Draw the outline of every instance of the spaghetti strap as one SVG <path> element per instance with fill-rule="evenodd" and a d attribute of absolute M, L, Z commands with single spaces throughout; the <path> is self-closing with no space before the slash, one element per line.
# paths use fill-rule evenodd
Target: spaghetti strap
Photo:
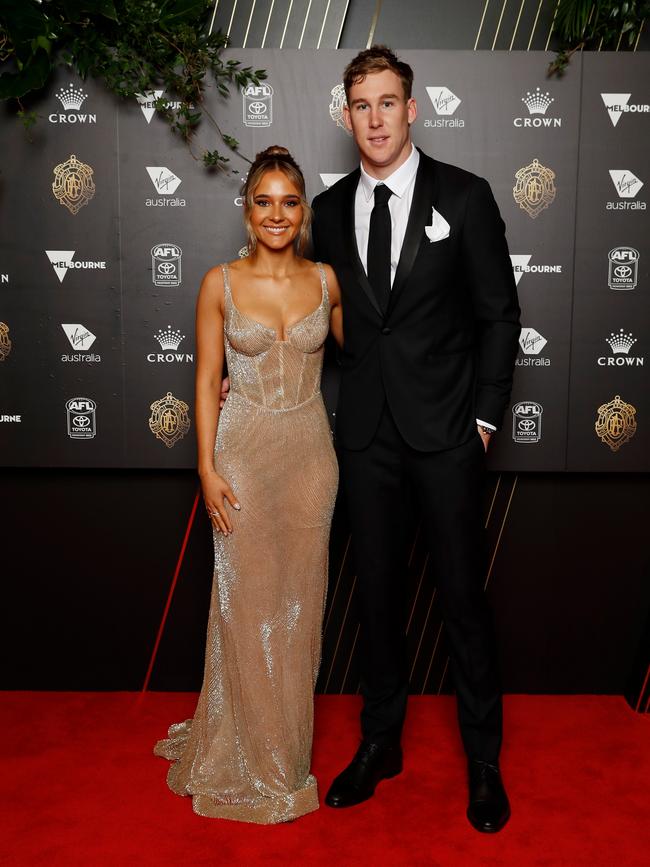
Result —
<path fill-rule="evenodd" d="M 232 303 L 229 268 L 227 263 L 223 263 L 221 266 L 223 276 L 224 286 L 224 296 L 228 305 Z"/>
<path fill-rule="evenodd" d="M 317 267 L 319 271 L 321 283 L 322 291 L 323 301 L 329 303 L 329 299 L 327 279 L 326 275 L 325 270 L 321 262 L 316 262 Z"/>

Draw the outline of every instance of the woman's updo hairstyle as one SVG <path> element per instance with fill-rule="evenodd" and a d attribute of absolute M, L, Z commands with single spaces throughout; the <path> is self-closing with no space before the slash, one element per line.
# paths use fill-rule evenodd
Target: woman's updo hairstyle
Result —
<path fill-rule="evenodd" d="M 299 166 L 286 148 L 277 145 L 273 145 L 258 153 L 249 171 L 242 190 L 242 196 L 244 200 L 244 221 L 248 236 L 248 249 L 251 254 L 255 249 L 257 240 L 250 222 L 250 214 L 254 205 L 254 198 L 255 192 L 262 178 L 266 172 L 275 170 L 283 172 L 299 191 L 303 215 L 300 230 L 295 242 L 296 250 L 301 255 L 309 239 L 312 216 L 312 210 L 306 198 L 305 183 L 303 174 Z"/>

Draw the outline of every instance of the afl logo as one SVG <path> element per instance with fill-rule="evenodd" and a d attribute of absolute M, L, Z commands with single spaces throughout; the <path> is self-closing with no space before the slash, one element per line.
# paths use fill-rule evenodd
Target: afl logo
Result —
<path fill-rule="evenodd" d="M 250 84 L 242 90 L 243 106 L 243 124 L 250 127 L 267 127 L 272 124 L 273 114 L 272 107 L 273 89 L 269 84 L 261 81 L 258 85 Z"/>

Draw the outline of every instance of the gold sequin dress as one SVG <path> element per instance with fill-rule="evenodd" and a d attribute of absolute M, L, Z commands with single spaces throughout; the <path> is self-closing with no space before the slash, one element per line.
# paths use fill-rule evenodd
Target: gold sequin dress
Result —
<path fill-rule="evenodd" d="M 329 328 L 329 303 L 326 277 L 320 265 L 322 296 L 320 306 L 289 329 L 285 341 L 278 340 L 276 332 L 240 312 L 232 301 L 228 267 L 224 264 L 225 344 L 231 391 L 220 416 L 215 449 L 215 468 L 231 485 L 241 505 L 241 512 L 230 510 L 234 532 L 227 537 L 214 533 L 215 567 L 208 627 L 203 686 L 193 718 L 170 726 L 167 739 L 157 742 L 153 752 L 173 761 L 168 773 L 168 786 L 179 795 L 192 795 L 194 811 L 200 815 L 260 823 L 289 821 L 318 808 L 317 784 L 310 772 L 313 720 L 313 693 L 320 659 L 322 619 L 326 589 L 329 533 L 338 479 L 338 469 L 325 407 L 320 392 L 323 345 Z"/>

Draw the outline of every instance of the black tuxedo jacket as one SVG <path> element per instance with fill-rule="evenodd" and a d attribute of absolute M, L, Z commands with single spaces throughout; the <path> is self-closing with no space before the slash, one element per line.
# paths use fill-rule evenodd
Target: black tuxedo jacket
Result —
<path fill-rule="evenodd" d="M 354 171 L 314 199 L 313 235 L 316 258 L 333 266 L 342 289 L 345 344 L 341 356 L 341 380 L 336 419 L 337 438 L 346 449 L 364 449 L 374 436 L 385 401 L 404 440 L 417 451 L 446 450 L 468 441 L 475 434 L 477 418 L 499 427 L 509 400 L 520 325 L 515 283 L 504 232 L 505 227 L 488 183 L 468 171 L 434 160 L 421 153 L 406 233 L 387 311 L 382 314 L 358 254 L 354 228 L 354 202 L 360 171 Z M 431 243 L 424 228 L 431 224 L 433 206 L 450 224 L 449 238 Z"/>

